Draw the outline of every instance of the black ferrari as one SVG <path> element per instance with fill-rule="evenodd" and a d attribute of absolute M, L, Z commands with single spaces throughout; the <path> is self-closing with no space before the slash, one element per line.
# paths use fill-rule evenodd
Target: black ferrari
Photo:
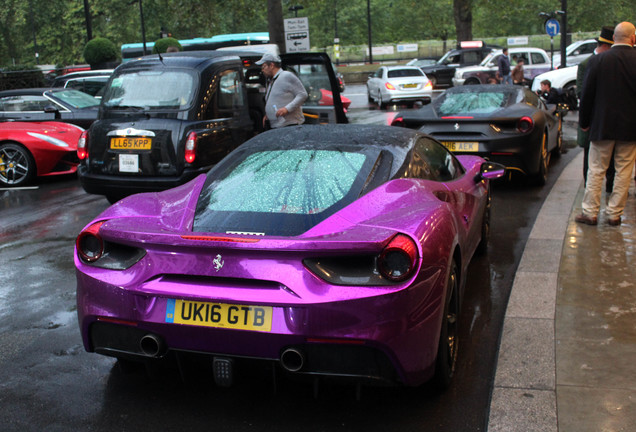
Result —
<path fill-rule="evenodd" d="M 568 111 L 563 106 L 548 105 L 536 94 L 524 87 L 509 85 L 469 85 L 448 89 L 431 104 L 416 110 L 398 112 L 391 125 L 417 129 L 434 137 L 454 153 L 478 155 L 529 176 L 539 185 L 545 184 L 551 155 L 559 158 L 562 148 L 562 118 Z"/>

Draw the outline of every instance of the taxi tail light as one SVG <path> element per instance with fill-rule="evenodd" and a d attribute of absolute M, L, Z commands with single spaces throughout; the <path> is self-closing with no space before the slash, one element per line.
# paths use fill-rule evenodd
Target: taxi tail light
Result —
<path fill-rule="evenodd" d="M 534 122 L 532 118 L 527 116 L 523 116 L 517 123 L 517 127 L 518 131 L 522 133 L 526 133 L 530 132 L 533 128 L 534 126 Z"/>
<path fill-rule="evenodd" d="M 100 221 L 89 226 L 79 234 L 76 240 L 76 248 L 80 258 L 84 261 L 90 263 L 94 262 L 101 258 L 104 252 L 104 243 L 99 233 L 100 227 L 106 221 Z"/>
<path fill-rule="evenodd" d="M 198 138 L 196 132 L 190 132 L 187 138 L 185 148 L 185 161 L 188 163 L 193 163 L 196 157 L 196 153 L 197 141 Z"/>
<path fill-rule="evenodd" d="M 403 234 L 399 234 L 394 237 L 378 256 L 377 263 L 380 274 L 385 278 L 391 281 L 396 282 L 404 281 L 412 275 L 415 269 L 417 262 L 417 248 L 415 242 L 409 237 Z"/>
<path fill-rule="evenodd" d="M 77 145 L 77 155 L 79 159 L 79 160 L 83 160 L 87 158 L 88 154 L 87 146 L 88 138 L 89 138 L 87 129 L 86 131 L 85 129 L 81 134 Z"/>
<path fill-rule="evenodd" d="M 392 84 L 389 82 L 388 81 L 385 85 L 385 87 L 389 90 L 396 90 L 396 87 Z"/>

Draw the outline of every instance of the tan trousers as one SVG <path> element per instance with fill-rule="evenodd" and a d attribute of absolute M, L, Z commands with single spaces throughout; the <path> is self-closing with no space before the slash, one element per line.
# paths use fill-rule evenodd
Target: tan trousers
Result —
<path fill-rule="evenodd" d="M 622 215 L 627 200 L 633 167 L 636 160 L 636 142 L 631 142 L 607 140 L 590 142 L 589 151 L 589 164 L 586 187 L 582 204 L 583 214 L 594 218 L 599 214 L 602 190 L 605 173 L 608 168 L 613 151 L 616 172 L 613 189 L 605 210 L 607 217 L 616 218 Z"/>

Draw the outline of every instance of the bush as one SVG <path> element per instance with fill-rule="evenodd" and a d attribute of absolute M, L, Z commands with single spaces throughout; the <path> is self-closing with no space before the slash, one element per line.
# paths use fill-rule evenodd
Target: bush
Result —
<path fill-rule="evenodd" d="M 155 41 L 153 49 L 153 54 L 161 53 L 165 53 L 169 47 L 176 47 L 180 51 L 182 51 L 182 47 L 177 39 L 170 37 L 165 38 L 161 38 Z"/>
<path fill-rule="evenodd" d="M 86 44 L 83 55 L 86 62 L 91 65 L 95 65 L 103 63 L 116 62 L 119 58 L 119 51 L 113 42 L 105 38 L 94 38 Z"/>

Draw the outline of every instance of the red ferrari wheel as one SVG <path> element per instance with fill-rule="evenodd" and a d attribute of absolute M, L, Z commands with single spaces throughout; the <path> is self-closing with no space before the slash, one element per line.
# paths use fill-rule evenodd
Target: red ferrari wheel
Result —
<path fill-rule="evenodd" d="M 35 164 L 31 155 L 25 148 L 17 144 L 9 143 L 0 144 L 0 183 L 9 186 L 20 186 L 28 183 L 35 176 Z"/>

